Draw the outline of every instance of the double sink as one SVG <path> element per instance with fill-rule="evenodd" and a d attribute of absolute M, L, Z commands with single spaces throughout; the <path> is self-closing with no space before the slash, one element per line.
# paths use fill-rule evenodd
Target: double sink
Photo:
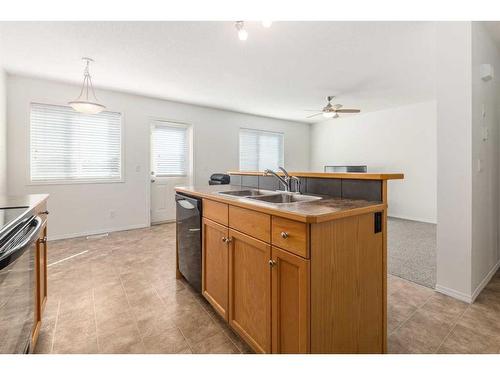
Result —
<path fill-rule="evenodd" d="M 219 194 L 226 195 L 258 201 L 276 204 L 280 204 L 302 202 L 308 202 L 318 200 L 323 198 L 321 197 L 308 195 L 304 195 L 299 193 L 281 192 L 272 191 L 268 190 L 252 189 L 247 189 L 245 190 L 235 190 L 229 191 L 219 192 Z"/>

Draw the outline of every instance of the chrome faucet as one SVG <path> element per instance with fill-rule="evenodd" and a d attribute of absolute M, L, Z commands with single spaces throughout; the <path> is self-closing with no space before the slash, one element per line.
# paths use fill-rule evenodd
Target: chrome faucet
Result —
<path fill-rule="evenodd" d="M 298 177 L 294 176 L 290 176 L 288 172 L 282 167 L 278 168 L 283 172 L 284 176 L 284 177 L 281 176 L 272 170 L 268 169 L 265 170 L 264 173 L 265 176 L 272 175 L 278 179 L 278 180 L 283 186 L 286 192 L 292 192 L 292 181 L 296 181 L 296 188 L 295 193 L 299 193 L 300 195 L 300 180 Z"/>

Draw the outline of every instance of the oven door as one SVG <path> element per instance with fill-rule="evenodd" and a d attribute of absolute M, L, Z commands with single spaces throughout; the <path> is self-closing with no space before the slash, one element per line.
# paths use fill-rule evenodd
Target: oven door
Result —
<path fill-rule="evenodd" d="M 16 354 L 29 352 L 32 333 L 35 322 L 35 298 L 36 293 L 35 286 L 35 265 L 36 243 L 42 227 L 42 221 L 39 217 L 33 218 L 18 226 L 9 234 L 9 238 L 0 250 L 0 353 Z"/>

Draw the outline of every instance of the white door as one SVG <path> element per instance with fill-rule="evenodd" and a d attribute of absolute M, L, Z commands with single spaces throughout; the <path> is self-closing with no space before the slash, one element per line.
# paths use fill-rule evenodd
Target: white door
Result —
<path fill-rule="evenodd" d="M 186 125 L 161 121 L 154 121 L 151 127 L 151 223 L 157 223 L 171 221 L 175 220 L 176 213 L 175 206 L 175 186 L 182 185 L 189 185 L 191 182 L 192 171 L 191 162 L 190 128 Z"/>

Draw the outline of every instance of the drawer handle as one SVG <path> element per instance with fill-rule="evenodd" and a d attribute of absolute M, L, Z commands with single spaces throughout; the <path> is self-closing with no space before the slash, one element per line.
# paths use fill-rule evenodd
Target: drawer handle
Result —
<path fill-rule="evenodd" d="M 290 235 L 286 232 L 281 232 L 280 234 L 283 239 L 287 239 L 289 236 Z"/>
<path fill-rule="evenodd" d="M 270 261 L 269 259 L 269 263 L 270 267 L 274 267 L 277 263 L 276 261 L 271 259 Z"/>

